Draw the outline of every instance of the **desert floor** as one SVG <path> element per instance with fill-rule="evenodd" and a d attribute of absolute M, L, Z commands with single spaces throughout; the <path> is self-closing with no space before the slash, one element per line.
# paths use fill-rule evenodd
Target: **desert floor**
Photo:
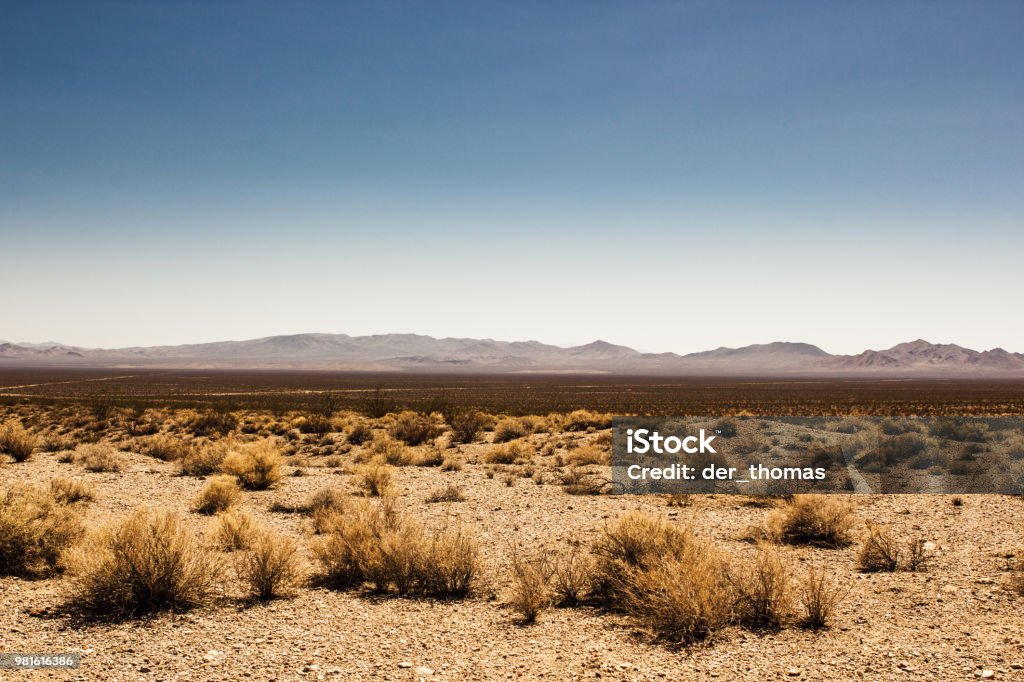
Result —
<path fill-rule="evenodd" d="M 741 560 L 757 551 L 744 537 L 772 511 L 738 495 L 693 496 L 686 507 L 667 506 L 665 496 L 570 495 L 559 485 L 555 465 L 503 466 L 484 463 L 491 433 L 483 441 L 450 448 L 465 464 L 459 472 L 416 466 L 395 467 L 395 487 L 401 508 L 428 527 L 458 521 L 474 530 L 481 547 L 485 575 L 472 597 L 462 600 L 412 599 L 302 585 L 293 597 L 254 604 L 242 598 L 241 588 L 229 580 L 215 605 L 114 623 L 83 619 L 68 612 L 67 578 L 59 574 L 37 579 L 0 576 L 0 650 L 11 652 L 82 652 L 81 668 L 74 671 L 0 671 L 0 679 L 385 680 L 605 679 L 622 680 L 909 679 L 1024 679 L 1024 599 L 1008 587 L 1015 554 L 1022 548 L 1022 500 L 1003 496 L 965 496 L 960 507 L 948 496 L 854 496 L 860 537 L 867 521 L 886 523 L 897 537 L 922 539 L 934 544 L 927 572 L 861 573 L 856 566 L 858 543 L 842 549 L 783 546 L 783 555 L 798 571 L 812 565 L 824 569 L 848 594 L 838 607 L 831 629 L 813 631 L 792 627 L 766 633 L 731 627 L 709 642 L 682 646 L 657 641 L 624 616 L 605 613 L 595 607 L 548 608 L 533 625 L 521 625 L 507 604 L 509 548 L 589 546 L 608 524 L 634 508 L 692 527 Z M 97 499 L 84 511 L 90 526 L 123 517 L 139 505 L 180 510 L 201 537 L 211 534 L 215 519 L 189 511 L 205 481 L 178 474 L 176 464 L 125 450 L 123 471 L 90 473 L 44 449 L 25 462 L 0 465 L 0 489 L 66 476 L 92 483 Z M 345 464 L 328 466 L 316 455 L 295 461 L 287 476 L 271 490 L 246 492 L 240 506 L 266 525 L 299 540 L 305 552 L 312 538 L 308 516 L 270 510 L 274 503 L 298 504 L 322 488 L 337 487 L 357 495 L 359 486 Z M 536 433 L 525 440 L 555 456 L 571 442 L 589 443 L 602 433 Z M 465 501 L 428 503 L 429 494 L 451 483 L 461 488 Z"/>

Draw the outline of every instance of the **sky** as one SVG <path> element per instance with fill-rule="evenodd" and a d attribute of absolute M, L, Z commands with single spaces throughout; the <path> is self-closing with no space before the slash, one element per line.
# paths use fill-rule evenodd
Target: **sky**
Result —
<path fill-rule="evenodd" d="M 363 334 L 400 332 L 579 345 L 599 338 L 649 351 L 688 352 L 780 340 L 809 342 L 835 353 L 853 353 L 915 339 L 1024 352 L 1024 42 L 1024 4 L 1017 2 L 276 2 L 5 2 L 0 12 L 0 339 L 107 347 L 186 343 L 308 332 Z"/>

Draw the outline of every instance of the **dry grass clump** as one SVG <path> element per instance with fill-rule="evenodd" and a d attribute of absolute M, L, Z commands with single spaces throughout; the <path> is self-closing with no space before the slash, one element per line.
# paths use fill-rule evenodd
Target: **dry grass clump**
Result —
<path fill-rule="evenodd" d="M 200 413 L 195 413 L 188 415 L 183 425 L 197 436 L 224 436 L 228 434 L 238 426 L 238 417 L 232 413 L 219 411 L 207 411 Z"/>
<path fill-rule="evenodd" d="M 596 560 L 592 582 L 595 597 L 606 607 L 619 608 L 624 607 L 624 593 L 630 572 L 637 570 L 644 570 L 665 559 L 681 559 L 695 539 L 691 530 L 674 525 L 664 519 L 636 511 L 628 513 L 612 526 L 606 526 L 592 550 Z"/>
<path fill-rule="evenodd" d="M 306 434 L 311 434 L 323 436 L 329 433 L 333 430 L 333 424 L 329 417 L 319 414 L 311 414 L 304 417 L 299 423 L 298 428 L 301 433 Z"/>
<path fill-rule="evenodd" d="M 213 442 L 206 442 L 198 447 L 190 448 L 178 461 L 179 474 L 187 476 L 208 476 L 219 471 L 223 462 L 235 444 L 232 440 L 222 440 Z"/>
<path fill-rule="evenodd" d="M 225 551 L 232 551 L 248 549 L 252 544 L 258 533 L 258 526 L 252 517 L 247 513 L 237 510 L 229 510 L 219 516 L 218 524 L 214 535 L 218 546 Z"/>
<path fill-rule="evenodd" d="M 375 438 L 369 448 L 368 459 L 379 459 L 392 466 L 407 466 L 414 463 L 413 451 L 404 443 L 385 434 Z"/>
<path fill-rule="evenodd" d="M 807 494 L 798 494 L 786 501 L 783 506 L 771 514 L 767 521 L 767 529 L 769 536 L 779 542 L 796 545 L 809 545 L 830 548 L 838 548 L 847 546 L 853 542 L 851 533 L 855 518 L 852 504 L 825 495 Z"/>
<path fill-rule="evenodd" d="M 598 495 L 608 492 L 611 487 L 611 482 L 607 477 L 578 468 L 571 468 L 561 475 L 561 484 L 564 491 L 568 494 L 577 496 Z"/>
<path fill-rule="evenodd" d="M 705 542 L 693 545 L 682 559 L 668 558 L 660 560 L 647 569 L 630 571 L 626 577 L 624 593 L 624 609 L 636 620 L 646 625 L 657 638 L 675 642 L 687 643 L 708 639 L 733 621 L 733 590 L 723 571 L 723 558 Z"/>
<path fill-rule="evenodd" d="M 572 432 L 577 431 L 587 431 L 591 429 L 603 429 L 610 428 L 612 424 L 612 414 L 603 413 L 582 409 L 573 411 L 566 415 L 562 421 L 562 426 L 563 430 Z"/>
<path fill-rule="evenodd" d="M 25 462 L 40 444 L 40 439 L 25 429 L 21 423 L 16 421 L 11 421 L 0 427 L 0 454 L 7 454 L 17 462 Z"/>
<path fill-rule="evenodd" d="M 434 491 L 427 497 L 426 502 L 429 503 L 454 502 L 464 502 L 466 498 L 460 487 L 450 484 Z"/>
<path fill-rule="evenodd" d="M 568 554 L 555 558 L 553 565 L 552 587 L 556 605 L 561 606 L 575 606 L 583 602 L 591 591 L 591 581 L 594 574 L 594 562 L 590 555 L 580 552 L 577 545 Z"/>
<path fill-rule="evenodd" d="M 211 515 L 226 511 L 238 502 L 241 496 L 241 490 L 235 478 L 228 475 L 216 475 L 209 479 L 197 498 L 195 503 L 196 511 L 202 514 Z"/>
<path fill-rule="evenodd" d="M 484 461 L 491 464 L 513 464 L 528 461 L 532 455 L 532 451 L 526 443 L 520 440 L 517 440 L 490 448 L 484 457 Z"/>
<path fill-rule="evenodd" d="M 448 419 L 453 442 L 458 443 L 471 443 L 475 441 L 480 433 L 494 424 L 493 420 L 490 416 L 476 410 L 467 410 L 451 415 Z"/>
<path fill-rule="evenodd" d="M 357 468 L 356 472 L 359 482 L 365 493 L 371 496 L 383 496 L 389 493 L 392 487 L 393 469 L 390 465 L 379 459 L 375 459 Z"/>
<path fill-rule="evenodd" d="M 71 479 L 63 477 L 58 477 L 50 481 L 50 492 L 56 501 L 62 504 L 75 504 L 81 502 L 89 502 L 95 500 L 95 491 L 93 486 L 87 482 L 79 479 Z"/>
<path fill-rule="evenodd" d="M 493 440 L 494 443 L 502 443 L 521 438 L 532 433 L 531 423 L 524 418 L 514 417 L 504 417 L 499 420 L 495 426 Z"/>
<path fill-rule="evenodd" d="M 566 457 L 566 462 L 570 465 L 576 466 L 595 465 L 610 465 L 611 451 L 589 444 L 574 449 L 569 452 Z"/>
<path fill-rule="evenodd" d="M 137 448 L 140 453 L 166 462 L 179 461 L 188 455 L 192 448 L 186 441 L 164 434 L 159 434 L 136 439 Z"/>
<path fill-rule="evenodd" d="M 803 615 L 799 622 L 802 627 L 813 629 L 820 629 L 829 627 L 835 610 L 838 605 L 846 596 L 848 592 L 841 590 L 828 580 L 825 573 L 812 567 L 806 574 L 799 588 L 799 600 L 803 610 Z"/>
<path fill-rule="evenodd" d="M 141 509 L 120 523 L 100 531 L 69 556 L 68 565 L 73 578 L 72 599 L 75 606 L 94 614 L 117 617 L 127 617 L 160 610 L 182 610 L 209 603 L 220 580 L 222 565 L 215 555 L 200 543 L 193 532 L 185 527 L 178 515 L 172 512 Z"/>
<path fill-rule="evenodd" d="M 18 575 L 31 576 L 44 575 L 54 570 L 63 551 L 79 539 L 83 532 L 80 516 L 73 508 L 61 502 L 51 491 L 33 486 L 15 486 L 0 494 L 0 575 Z"/>
<path fill-rule="evenodd" d="M 352 445 L 360 445 L 373 439 L 373 431 L 364 421 L 356 421 L 346 435 L 346 442 Z"/>
<path fill-rule="evenodd" d="M 927 554 L 924 541 L 920 540 L 910 541 L 905 555 L 891 529 L 873 524 L 869 526 L 869 533 L 858 554 L 858 569 L 864 572 L 894 572 L 904 570 L 913 572 L 927 570 Z"/>
<path fill-rule="evenodd" d="M 442 448 L 434 445 L 431 445 L 415 457 L 414 464 L 419 467 L 437 467 L 442 466 L 445 461 L 445 455 Z"/>
<path fill-rule="evenodd" d="M 479 557 L 476 542 L 461 528 L 445 529 L 430 534 L 397 512 L 388 504 L 375 507 L 365 502 L 336 517 L 322 539 L 313 550 L 327 584 L 340 588 L 356 587 L 369 582 L 377 592 L 385 592 L 393 588 L 401 596 L 463 597 L 468 594 L 479 573 Z"/>
<path fill-rule="evenodd" d="M 297 545 L 293 539 L 267 531 L 258 531 L 251 540 L 247 549 L 237 557 L 235 565 L 237 573 L 254 598 L 264 600 L 290 595 L 302 576 L 303 564 Z"/>
<path fill-rule="evenodd" d="M 462 460 L 457 456 L 446 456 L 439 469 L 443 472 L 456 472 L 461 471 L 464 465 Z"/>
<path fill-rule="evenodd" d="M 552 579 L 554 575 L 554 566 L 549 552 L 543 549 L 527 556 L 514 547 L 511 552 L 511 580 L 509 606 L 520 615 L 522 624 L 534 623 L 542 610 L 552 604 L 554 597 L 551 587 Z"/>
<path fill-rule="evenodd" d="M 431 418 L 413 411 L 406 410 L 395 415 L 393 423 L 389 430 L 390 436 L 409 445 L 415 446 L 432 440 L 442 434 L 443 427 Z"/>
<path fill-rule="evenodd" d="M 241 486 L 249 490 L 266 490 L 282 479 L 284 459 L 278 446 L 272 441 L 268 439 L 238 446 L 230 451 L 221 464 L 220 468 L 223 473 L 236 477 Z"/>
<path fill-rule="evenodd" d="M 736 597 L 737 618 L 740 623 L 750 628 L 781 628 L 792 616 L 793 598 L 791 570 L 781 557 L 778 551 L 762 544 L 753 563 L 744 570 L 739 571 L 733 581 Z"/>
<path fill-rule="evenodd" d="M 118 472 L 122 470 L 123 466 L 122 458 L 118 451 L 111 445 L 103 443 L 87 443 L 77 446 L 72 455 L 72 461 L 80 465 L 88 471 L 93 472 Z"/>

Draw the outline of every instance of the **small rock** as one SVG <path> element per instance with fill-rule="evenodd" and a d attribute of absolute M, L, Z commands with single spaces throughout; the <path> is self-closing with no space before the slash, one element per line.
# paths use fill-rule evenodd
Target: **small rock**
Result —
<path fill-rule="evenodd" d="M 412 667 L 412 663 L 407 661 L 403 661 L 398 663 L 398 667 L 403 669 L 407 669 Z"/>
<path fill-rule="evenodd" d="M 993 670 L 989 669 L 983 669 L 980 675 L 982 679 L 986 679 L 993 678 L 995 674 Z"/>
<path fill-rule="evenodd" d="M 802 671 L 798 668 L 789 668 L 787 671 L 787 675 L 791 677 L 796 677 L 801 675 Z"/>
<path fill-rule="evenodd" d="M 151 671 L 152 670 L 148 667 L 144 666 L 138 669 L 139 674 L 140 673 L 150 673 Z"/>
<path fill-rule="evenodd" d="M 422 677 L 428 677 L 433 676 L 434 672 L 431 668 L 424 666 L 419 666 L 414 671 L 417 676 Z"/>

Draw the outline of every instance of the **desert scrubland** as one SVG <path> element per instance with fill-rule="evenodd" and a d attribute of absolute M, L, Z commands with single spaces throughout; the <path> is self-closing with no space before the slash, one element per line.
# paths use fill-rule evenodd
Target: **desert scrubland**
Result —
<path fill-rule="evenodd" d="M 82 397 L 47 401 L 12 399 L 0 411 L 0 650 L 11 652 L 70 652 L 83 654 L 79 670 L 2 673 L 44 679 L 751 679 L 1024 679 L 1024 541 L 1021 498 L 1002 495 L 618 495 L 610 482 L 611 413 L 581 409 L 522 415 L 451 405 L 417 411 L 379 402 L 346 407 L 327 400 L 303 409 L 226 406 L 162 407 Z M 964 434 L 955 430 L 907 435 L 921 446 L 907 456 L 960 459 L 968 441 L 981 450 L 996 442 L 1013 467 L 1024 457 L 1012 434 Z M 714 419 L 720 431 L 768 454 L 774 448 L 772 420 L 741 413 Z M 839 417 L 805 433 L 808 449 L 873 425 Z"/>

